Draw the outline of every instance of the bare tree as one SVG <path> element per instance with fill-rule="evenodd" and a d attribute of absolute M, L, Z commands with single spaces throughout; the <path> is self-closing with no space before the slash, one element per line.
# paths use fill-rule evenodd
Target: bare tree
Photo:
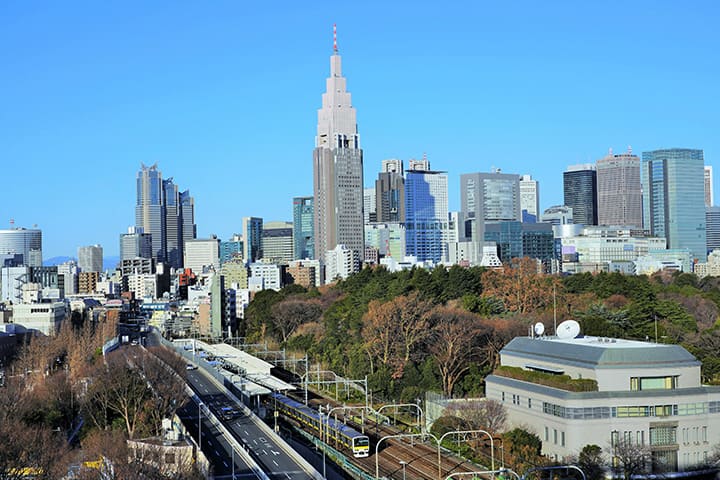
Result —
<path fill-rule="evenodd" d="M 632 476 L 650 471 L 651 461 L 651 453 L 649 447 L 631 442 L 623 438 L 618 438 L 615 443 L 610 448 L 615 460 L 615 469 L 617 475 L 621 475 L 626 480 L 630 480 Z"/>
<path fill-rule="evenodd" d="M 66 474 L 68 465 L 67 448 L 63 437 L 55 434 L 49 428 L 29 426 L 18 420 L 8 419 L 0 423 L 0 478 L 4 480 L 13 480 L 27 477 L 31 474 L 39 480 L 53 480 L 61 477 Z"/>
<path fill-rule="evenodd" d="M 477 316 L 461 309 L 440 306 L 433 310 L 432 317 L 434 325 L 429 350 L 435 359 L 441 374 L 444 395 L 450 396 L 456 383 L 460 378 L 470 367 L 473 362 L 481 361 L 481 336 L 487 331 L 479 324 Z"/>
<path fill-rule="evenodd" d="M 318 302 L 313 300 L 306 300 L 291 297 L 272 306 L 270 319 L 273 325 L 280 333 L 282 342 L 286 342 L 299 326 L 311 322 L 316 321 L 323 312 Z"/>
<path fill-rule="evenodd" d="M 456 416 L 465 420 L 471 429 L 480 429 L 485 430 L 492 434 L 500 433 L 504 430 L 507 417 L 507 413 L 502 403 L 491 399 L 479 399 L 458 403 L 454 403 L 449 406 L 446 414 Z"/>

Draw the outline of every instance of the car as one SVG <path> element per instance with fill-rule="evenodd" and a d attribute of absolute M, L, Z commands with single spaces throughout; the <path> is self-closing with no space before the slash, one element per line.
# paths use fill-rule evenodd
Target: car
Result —
<path fill-rule="evenodd" d="M 196 370 L 198 367 L 196 365 L 189 363 L 186 366 L 186 370 Z"/>

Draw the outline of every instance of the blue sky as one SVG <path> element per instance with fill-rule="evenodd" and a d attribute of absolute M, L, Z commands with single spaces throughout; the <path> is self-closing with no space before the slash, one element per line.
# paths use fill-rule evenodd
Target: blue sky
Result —
<path fill-rule="evenodd" d="M 76 255 L 77 246 L 101 243 L 107 255 L 118 254 L 118 235 L 134 222 L 135 176 L 141 163 L 158 163 L 162 172 L 195 197 L 198 235 L 227 237 L 240 229 L 241 216 L 260 216 L 268 220 L 291 220 L 291 198 L 312 193 L 312 156 L 317 114 L 329 69 L 333 23 L 337 23 L 344 72 L 356 108 L 365 161 L 365 185 L 371 185 L 384 158 L 419 158 L 426 152 L 433 168 L 449 172 L 451 210 L 459 208 L 459 174 L 500 168 L 507 173 L 529 173 L 540 181 L 541 208 L 562 202 L 562 173 L 569 164 L 597 161 L 612 147 L 616 152 L 673 147 L 703 148 L 708 165 L 714 165 L 720 153 L 719 3 L 715 1 L 495 2 L 314 2 L 204 2 L 78 1 L 46 2 L 11 0 L 0 3 L 0 99 L 0 159 L 3 169 L 0 227 L 37 225 L 43 230 L 44 256 Z"/>

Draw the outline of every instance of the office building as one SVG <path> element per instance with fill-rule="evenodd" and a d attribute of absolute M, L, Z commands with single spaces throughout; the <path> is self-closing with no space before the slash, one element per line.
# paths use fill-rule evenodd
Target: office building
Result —
<path fill-rule="evenodd" d="M 634 262 L 651 251 L 665 250 L 666 246 L 665 238 L 648 236 L 646 231 L 615 227 L 592 226 L 583 228 L 579 234 L 563 236 L 560 240 L 562 244 L 562 272 L 567 273 L 594 272 L 609 271 L 609 264 L 613 262 Z"/>
<path fill-rule="evenodd" d="M 294 253 L 294 259 L 298 260 L 307 259 L 314 259 L 315 252 L 314 247 L 314 220 L 313 197 L 295 197 L 293 200 L 293 231 Z"/>
<path fill-rule="evenodd" d="M 363 183 L 363 153 L 357 127 L 356 112 L 351 103 L 351 96 L 346 87 L 346 79 L 342 76 L 341 59 L 335 42 L 330 62 L 330 76 L 326 82 L 326 92 L 322 97 L 322 107 L 318 111 L 318 122 L 313 161 L 315 231 L 315 257 L 325 263 L 326 253 L 335 249 L 336 245 L 343 245 L 357 253 L 358 260 L 362 261 L 364 252 Z"/>
<path fill-rule="evenodd" d="M 448 258 L 447 243 L 449 233 L 448 218 L 448 178 L 446 172 L 426 170 L 412 169 L 406 172 L 405 185 L 406 247 L 406 255 L 416 257 L 417 261 L 439 263 Z M 426 159 L 420 166 L 430 166 Z M 415 165 L 411 160 L 411 166 Z"/>
<path fill-rule="evenodd" d="M 0 230 L 0 255 L 22 255 L 22 265 L 34 267 L 38 267 L 42 265 L 42 232 L 38 229 L 12 228 Z"/>
<path fill-rule="evenodd" d="M 137 175 L 137 189 L 135 219 L 135 225 L 142 228 L 143 232 L 151 235 L 152 251 L 152 258 L 161 263 L 166 263 L 175 268 L 181 268 L 184 256 L 183 247 L 185 241 L 196 238 L 196 227 L 194 223 L 194 199 L 190 196 L 189 191 L 180 192 L 172 178 L 163 180 L 161 172 L 155 164 L 149 167 L 141 163 L 141 168 Z"/>
<path fill-rule="evenodd" d="M 644 229 L 650 230 L 651 235 L 667 238 L 667 249 L 688 249 L 694 259 L 702 263 L 706 262 L 706 225 L 705 216 L 704 167 L 703 151 L 690 149 L 666 149 L 646 152 L 642 154 L 641 180 L 643 192 Z"/>
<path fill-rule="evenodd" d="M 245 217 L 242 219 L 243 245 L 243 259 L 248 263 L 252 263 L 258 261 L 263 257 L 262 246 L 263 224 L 263 219 L 256 217 Z"/>
<path fill-rule="evenodd" d="M 220 241 L 220 264 L 222 265 L 227 262 L 237 260 L 243 260 L 243 246 L 242 235 L 234 234 L 229 241 Z"/>
<path fill-rule="evenodd" d="M 80 271 L 89 272 L 103 272 L 103 248 L 98 244 L 95 245 L 82 247 L 78 247 L 78 266 Z"/>
<path fill-rule="evenodd" d="M 533 180 L 531 175 L 522 175 L 519 180 L 521 219 L 523 223 L 535 223 L 539 221 L 540 210 L 539 203 L 539 185 L 537 180 Z"/>
<path fill-rule="evenodd" d="M 87 271 L 80 271 L 78 278 L 78 293 L 82 294 L 95 293 L 97 290 L 97 286 L 100 276 L 99 272 Z"/>
<path fill-rule="evenodd" d="M 408 170 L 426 171 L 430 171 L 430 163 L 425 154 L 423 154 L 423 159 L 410 159 L 408 163 Z"/>
<path fill-rule="evenodd" d="M 285 266 L 270 263 L 259 262 L 250 264 L 250 276 L 248 279 L 248 288 L 255 292 L 268 289 L 278 291 L 284 286 L 283 279 L 285 271 Z"/>
<path fill-rule="evenodd" d="M 375 203 L 374 210 L 376 213 L 376 221 L 379 223 L 404 223 L 405 219 L 404 190 L 404 180 L 402 168 L 402 160 L 396 159 L 382 160 L 382 171 L 378 174 L 378 178 L 375 183 Z"/>
<path fill-rule="evenodd" d="M 597 179 L 595 165 L 591 164 L 570 165 L 563 174 L 564 205 L 573 208 L 573 223 L 587 225 L 597 225 L 598 221 L 597 214 Z"/>
<path fill-rule="evenodd" d="M 642 227 L 642 194 L 640 178 L 640 157 L 632 154 L 632 150 L 628 147 L 628 152 L 621 154 L 613 154 L 611 149 L 608 155 L 596 162 L 597 194 L 597 212 L 599 225 L 614 226 L 625 226 L 637 228 Z"/>
<path fill-rule="evenodd" d="M 78 291 L 78 281 L 79 269 L 76 262 L 71 260 L 57 266 L 58 280 L 59 285 L 63 293 L 63 297 L 75 295 Z"/>
<path fill-rule="evenodd" d="M 373 223 L 365 226 L 365 236 L 366 246 L 376 250 L 381 257 L 391 256 L 398 259 L 402 259 L 406 251 L 406 231 L 404 223 Z"/>
<path fill-rule="evenodd" d="M 185 255 L 184 262 L 185 268 L 191 269 L 194 273 L 199 274 L 206 272 L 211 269 L 217 273 L 220 268 L 219 251 L 220 241 L 214 236 L 207 239 L 194 239 L 185 242 L 184 255 Z"/>
<path fill-rule="evenodd" d="M 248 288 L 248 268 L 242 260 L 241 258 L 238 258 L 226 261 L 221 264 L 220 273 L 225 279 L 225 283 L 229 288 L 233 288 L 237 290 Z"/>
<path fill-rule="evenodd" d="M 720 249 L 720 206 L 711 206 L 705 208 L 706 230 L 706 250 L 708 253 L 716 249 Z"/>
<path fill-rule="evenodd" d="M 286 264 L 293 260 L 293 226 L 292 222 L 276 221 L 272 222 L 267 222 L 263 224 L 263 229 L 261 247 L 263 254 L 263 258 L 275 262 Z"/>
<path fill-rule="evenodd" d="M 363 212 L 364 224 L 375 222 L 377 218 L 376 209 L 376 192 L 375 187 L 363 188 Z"/>
<path fill-rule="evenodd" d="M 145 233 L 142 227 L 133 227 L 128 227 L 128 232 L 120 235 L 120 261 L 138 258 L 146 258 L 150 259 L 153 257 L 152 252 L 152 243 L 151 234 Z"/>
<path fill-rule="evenodd" d="M 714 206 L 713 180 L 713 166 L 704 166 L 704 183 L 705 205 L 708 206 Z"/>
<path fill-rule="evenodd" d="M 51 302 L 53 303 L 31 304 L 16 304 L 12 306 L 12 315 L 13 323 L 21 326 L 28 331 L 39 332 L 47 336 L 55 335 L 59 331 L 63 321 L 66 319 L 68 314 L 65 302 Z"/>
<path fill-rule="evenodd" d="M 600 445 L 608 462 L 612 461 L 613 449 L 624 444 L 649 448 L 651 457 L 647 473 L 687 471 L 705 462 L 720 439 L 720 387 L 701 385 L 701 363 L 682 347 L 677 345 L 595 337 L 559 338 L 553 334 L 539 338 L 516 337 L 500 351 L 501 368 L 486 378 L 486 397 L 502 403 L 507 413 L 508 428 L 520 427 L 535 432 L 542 442 L 542 454 L 562 463 L 589 444 Z M 553 388 L 538 381 L 537 371 L 550 375 L 566 375 L 575 380 L 583 380 L 587 386 L 586 391 L 570 391 L 557 382 Z M 512 367 L 515 372 L 512 376 L 505 374 L 502 367 Z"/>
<path fill-rule="evenodd" d="M 461 224 L 459 229 L 460 237 L 459 241 L 470 242 L 475 251 L 469 258 L 478 259 L 482 258 L 482 248 L 485 237 L 485 225 L 490 222 L 518 222 L 522 220 L 521 210 L 519 176 L 514 174 L 503 174 L 498 170 L 492 173 L 476 173 L 462 174 L 460 178 L 461 206 Z M 519 235 L 517 240 L 521 243 Z"/>
<path fill-rule="evenodd" d="M 573 224 L 573 212 L 572 208 L 564 205 L 556 205 L 548 208 L 543 212 L 541 219 L 542 223 L 549 223 L 552 225 L 564 225 Z"/>
<path fill-rule="evenodd" d="M 544 223 L 522 223 L 518 221 L 505 221 L 503 222 L 490 222 L 485 224 L 484 235 L 484 244 L 491 243 L 495 244 L 500 261 L 504 263 L 509 263 L 511 259 L 516 258 L 529 257 L 548 262 L 553 258 L 554 248 L 554 239 L 551 225 Z"/>

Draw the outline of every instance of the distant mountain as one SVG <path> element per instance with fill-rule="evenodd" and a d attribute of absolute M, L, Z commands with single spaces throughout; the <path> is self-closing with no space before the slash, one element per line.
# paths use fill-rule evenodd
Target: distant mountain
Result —
<path fill-rule="evenodd" d="M 77 261 L 77 259 L 73 257 L 65 256 L 58 256 L 47 259 L 43 259 L 43 266 L 55 266 L 70 261 Z"/>
<path fill-rule="evenodd" d="M 77 262 L 77 258 L 66 256 L 56 256 L 43 261 L 43 266 L 55 266 L 72 260 L 73 261 Z M 114 270 L 120 261 L 120 257 L 118 256 L 103 257 L 103 270 Z"/>

